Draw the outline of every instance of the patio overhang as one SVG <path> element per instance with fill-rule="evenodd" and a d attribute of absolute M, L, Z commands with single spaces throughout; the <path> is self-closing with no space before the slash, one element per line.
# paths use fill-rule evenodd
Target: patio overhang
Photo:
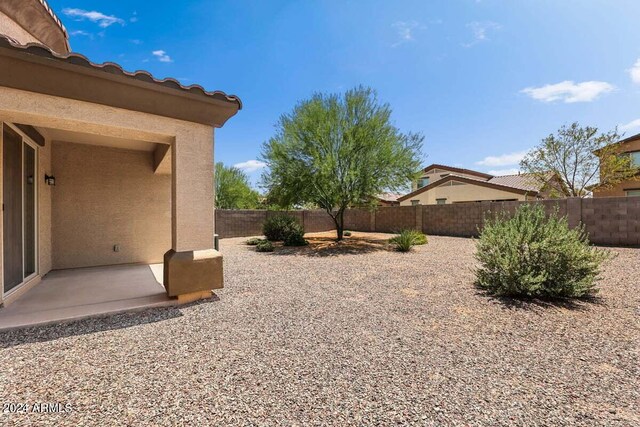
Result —
<path fill-rule="evenodd" d="M 169 78 L 161 80 L 155 78 L 149 73 L 141 70 L 130 74 L 114 63 L 94 64 L 82 55 L 75 53 L 59 55 L 42 45 L 36 44 L 21 45 L 0 34 L 0 86 L 12 88 L 136 111 L 208 125 L 215 127 L 220 127 L 243 107 L 238 97 L 218 91 L 208 92 L 198 85 L 184 86 L 174 79 Z"/>
<path fill-rule="evenodd" d="M 37 210 L 38 222 L 38 279 L 52 270 L 129 263 L 164 262 L 166 295 L 183 302 L 211 295 L 211 291 L 222 287 L 222 255 L 214 249 L 214 207 L 213 156 L 214 128 L 221 126 L 242 107 L 239 98 L 218 92 L 207 92 L 197 86 L 186 87 L 171 79 L 157 80 L 145 72 L 127 73 L 114 64 L 97 65 L 76 54 L 60 56 L 39 45 L 21 46 L 0 36 L 0 122 L 19 131 L 15 124 L 27 125 L 44 135 L 44 140 L 36 152 L 39 157 L 37 176 L 28 178 L 39 185 Z M 45 176 L 59 175 L 54 188 L 43 184 Z M 151 237 L 157 224 L 166 240 Z M 6 304 L 10 299 L 0 292 L 0 300 Z M 123 239 L 127 243 L 121 253 L 117 253 Z M 145 209 L 156 216 L 145 216 Z"/>

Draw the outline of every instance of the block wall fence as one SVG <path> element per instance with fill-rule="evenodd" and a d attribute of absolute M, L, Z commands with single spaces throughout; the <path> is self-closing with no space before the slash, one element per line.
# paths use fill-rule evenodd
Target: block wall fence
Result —
<path fill-rule="evenodd" d="M 549 213 L 557 209 L 560 215 L 566 215 L 571 228 L 583 223 L 593 244 L 620 246 L 640 246 L 640 197 L 613 197 L 584 199 L 575 198 L 529 202 L 490 202 L 431 205 L 380 207 L 373 211 L 361 209 L 350 209 L 345 212 L 345 230 L 392 233 L 407 228 L 420 230 L 429 235 L 439 235 L 468 237 L 477 236 L 485 217 L 505 211 L 512 214 L 519 205 L 526 203 L 541 204 Z M 286 213 L 296 218 L 305 228 L 306 232 L 328 231 L 335 228 L 332 219 L 322 210 L 302 210 L 282 212 L 261 210 L 216 210 L 215 219 L 216 232 L 221 238 L 257 236 L 262 234 L 262 223 L 270 216 L 280 213 Z"/>

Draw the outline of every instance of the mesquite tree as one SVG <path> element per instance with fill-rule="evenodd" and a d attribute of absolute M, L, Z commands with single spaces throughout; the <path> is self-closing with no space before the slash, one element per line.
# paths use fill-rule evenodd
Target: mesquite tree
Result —
<path fill-rule="evenodd" d="M 235 167 L 229 167 L 220 162 L 215 164 L 215 207 L 218 209 L 257 209 L 260 204 L 260 197 L 259 193 L 251 188 L 248 176 L 241 170 Z"/>
<path fill-rule="evenodd" d="M 341 95 L 316 94 L 310 99 L 298 103 L 290 113 L 282 115 L 277 124 L 275 136 L 263 144 L 262 158 L 270 166 L 263 176 L 263 185 L 268 191 L 268 197 L 281 206 L 294 206 L 306 203 L 314 203 L 326 211 L 335 223 L 338 241 L 342 239 L 344 228 L 344 211 L 351 206 L 375 203 L 377 195 L 385 191 L 401 191 L 415 178 L 420 166 L 421 151 L 423 136 L 419 134 L 401 132 L 391 123 L 391 109 L 388 104 L 379 103 L 375 91 L 369 88 L 357 87 Z"/>
<path fill-rule="evenodd" d="M 618 142 L 622 137 L 615 131 L 599 133 L 597 128 L 588 126 L 582 127 L 577 123 L 573 123 L 569 126 L 562 126 L 557 132 L 544 138 L 539 145 L 529 152 L 521 162 L 520 167 L 526 172 L 542 178 L 553 172 L 562 178 L 564 185 L 558 188 L 566 197 L 584 197 L 588 195 L 590 189 L 599 188 L 603 189 L 612 187 L 625 180 L 637 178 L 640 169 L 632 163 L 631 157 L 620 152 Z"/>

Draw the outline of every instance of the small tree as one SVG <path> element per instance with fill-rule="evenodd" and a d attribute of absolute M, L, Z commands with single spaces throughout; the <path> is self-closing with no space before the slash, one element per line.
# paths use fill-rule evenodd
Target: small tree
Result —
<path fill-rule="evenodd" d="M 276 135 L 263 145 L 263 159 L 269 164 L 269 170 L 263 174 L 263 184 L 268 190 L 269 197 L 282 206 L 293 206 L 312 202 L 326 211 L 335 223 L 338 241 L 343 238 L 345 208 L 365 202 L 373 206 L 376 195 L 384 191 L 403 190 L 414 177 L 420 166 L 420 154 L 423 138 L 420 134 L 403 134 L 390 122 L 391 110 L 388 104 L 380 104 L 374 91 L 368 88 L 359 87 L 348 91 L 343 95 L 316 94 L 311 99 L 300 102 L 291 112 L 282 116 L 276 126 Z"/>
<path fill-rule="evenodd" d="M 569 126 L 562 126 L 557 132 L 543 139 L 539 145 L 529 152 L 521 162 L 520 166 L 524 172 L 530 173 L 544 181 L 550 171 L 558 175 L 562 180 L 564 184 L 556 189 L 568 197 L 585 197 L 592 188 L 609 188 L 627 179 L 634 179 L 640 170 L 633 165 L 630 156 L 620 155 L 616 143 L 622 138 L 616 130 L 604 133 L 598 133 L 598 129 L 594 127 L 581 127 L 578 123 L 574 123 Z"/>
<path fill-rule="evenodd" d="M 215 191 L 216 189 L 215 204 L 216 208 L 223 209 L 256 209 L 260 203 L 260 197 L 258 193 L 250 187 L 247 175 L 239 169 L 234 167 L 227 167 L 220 162 L 215 164 Z"/>

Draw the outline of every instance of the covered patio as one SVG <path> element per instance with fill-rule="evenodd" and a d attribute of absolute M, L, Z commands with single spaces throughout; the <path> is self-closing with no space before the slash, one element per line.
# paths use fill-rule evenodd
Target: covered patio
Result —
<path fill-rule="evenodd" d="M 0 331 L 23 327 L 68 322 L 90 317 L 176 305 L 179 300 L 169 298 L 162 283 L 163 264 L 152 265 L 125 265 L 71 269 L 52 271 L 44 277 L 38 285 L 27 291 L 12 304 L 0 310 Z"/>
<path fill-rule="evenodd" d="M 23 45 L 0 35 L 0 168 L 2 173 L 1 256 L 0 328 L 78 319 L 86 316 L 182 303 L 211 297 L 213 290 L 223 287 L 222 255 L 214 249 L 214 129 L 220 127 L 242 107 L 239 98 L 219 92 L 208 92 L 198 86 L 184 86 L 172 79 L 157 80 L 146 72 L 127 73 L 115 64 L 94 64 L 78 53 L 60 55 L 41 45 Z"/>

